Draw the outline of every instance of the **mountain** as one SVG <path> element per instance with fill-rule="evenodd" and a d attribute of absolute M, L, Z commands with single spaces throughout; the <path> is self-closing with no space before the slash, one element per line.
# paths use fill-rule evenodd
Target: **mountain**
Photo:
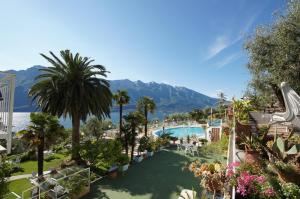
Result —
<path fill-rule="evenodd" d="M 154 82 L 146 83 L 139 81 L 131 81 L 127 79 L 123 80 L 110 80 L 111 89 L 113 93 L 119 89 L 124 89 L 128 90 L 131 100 L 130 104 L 125 107 L 125 109 L 134 109 L 137 101 L 141 96 L 148 96 L 153 98 L 157 106 L 157 110 L 164 112 L 170 113 L 177 112 L 186 112 L 196 108 L 203 108 L 207 106 L 214 106 L 218 100 L 216 98 L 212 98 L 203 94 L 197 92 L 193 90 L 183 87 L 172 86 L 167 84 Z M 27 94 L 29 89 L 35 81 L 35 77 L 41 72 L 38 70 L 44 67 L 38 65 L 32 67 L 25 70 L 18 70 L 20 71 L 13 70 L 5 71 L 11 73 L 16 74 L 16 83 L 15 96 L 14 111 L 19 112 L 30 112 L 35 110 L 34 105 L 31 105 L 31 102 Z M 117 107 L 114 107 L 112 111 L 117 110 Z"/>

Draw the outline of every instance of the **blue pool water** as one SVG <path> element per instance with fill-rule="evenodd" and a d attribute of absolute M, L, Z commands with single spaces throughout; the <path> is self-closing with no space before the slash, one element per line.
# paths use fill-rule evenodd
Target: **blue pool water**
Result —
<path fill-rule="evenodd" d="M 199 137 L 205 137 L 205 130 L 203 128 L 199 127 L 174 127 L 176 128 L 171 128 L 165 129 L 164 133 L 171 133 L 171 137 L 172 136 L 180 138 L 183 138 L 188 136 L 189 135 L 195 135 Z M 157 136 L 161 136 L 163 133 L 163 131 L 161 130 L 159 130 L 153 133 Z"/>

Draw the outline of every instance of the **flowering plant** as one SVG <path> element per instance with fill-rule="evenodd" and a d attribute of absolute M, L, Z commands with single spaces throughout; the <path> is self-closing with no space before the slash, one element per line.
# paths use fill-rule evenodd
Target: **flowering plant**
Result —
<path fill-rule="evenodd" d="M 295 199 L 300 198 L 300 189 L 296 184 L 292 183 L 283 183 L 285 184 L 281 184 L 282 188 L 283 195 L 287 198 Z"/>
<path fill-rule="evenodd" d="M 267 178 L 263 175 L 255 175 L 250 173 L 249 171 L 236 169 L 238 171 L 234 172 L 235 168 L 239 167 L 241 163 L 235 162 L 230 164 L 227 167 L 227 175 L 230 179 L 231 185 L 232 185 L 236 187 L 236 192 L 240 197 L 245 198 L 270 198 L 275 196 L 276 194 L 275 190 L 273 188 L 267 180 Z"/>
<path fill-rule="evenodd" d="M 215 163 L 201 163 L 198 161 L 193 161 L 189 166 L 189 170 L 194 173 L 195 177 L 199 177 L 201 179 L 200 184 L 203 187 L 215 195 L 220 194 L 224 192 L 225 188 L 225 184 L 227 183 L 226 172 L 226 168 L 223 167 L 223 165 L 217 162 Z"/>

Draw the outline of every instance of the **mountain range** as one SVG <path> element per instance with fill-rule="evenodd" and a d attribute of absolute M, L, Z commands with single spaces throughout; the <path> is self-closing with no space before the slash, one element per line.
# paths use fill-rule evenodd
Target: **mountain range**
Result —
<path fill-rule="evenodd" d="M 121 80 L 110 80 L 110 84 L 112 92 L 115 92 L 119 89 L 126 89 L 128 92 L 131 98 L 130 104 L 123 108 L 130 110 L 135 108 L 137 100 L 143 96 L 148 96 L 154 99 L 157 106 L 157 110 L 168 113 L 181 112 L 186 112 L 196 108 L 203 108 L 209 106 L 213 106 L 217 103 L 217 99 L 205 95 L 185 87 L 172 86 L 167 84 L 153 82 L 145 83 L 141 81 L 132 81 L 128 79 Z M 29 88 L 33 85 L 35 81 L 35 77 L 40 74 L 39 68 L 40 69 L 44 67 L 38 65 L 29 68 L 25 70 L 10 70 L 4 72 L 12 73 L 16 75 L 16 86 L 15 91 L 14 112 L 30 112 L 36 110 L 35 106 L 31 104 L 31 100 L 28 96 L 28 92 Z M 112 111 L 118 110 L 116 106 L 114 106 Z"/>

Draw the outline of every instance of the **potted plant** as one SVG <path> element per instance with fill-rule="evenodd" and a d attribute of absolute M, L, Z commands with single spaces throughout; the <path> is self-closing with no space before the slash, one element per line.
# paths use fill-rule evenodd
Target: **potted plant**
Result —
<path fill-rule="evenodd" d="M 171 136 L 170 138 L 171 142 L 172 140 L 174 145 L 177 144 L 175 142 L 179 139 L 176 137 Z"/>
<path fill-rule="evenodd" d="M 120 170 L 123 172 L 128 170 L 129 164 L 129 159 L 128 155 L 124 154 L 121 154 L 118 161 L 120 162 L 118 162 L 120 166 Z"/>
<path fill-rule="evenodd" d="M 278 137 L 272 147 L 273 156 L 274 155 L 275 155 L 277 160 L 272 165 L 281 180 L 281 181 L 288 182 L 292 182 L 300 186 L 300 169 L 296 165 L 297 160 L 292 159 L 298 155 L 299 155 L 299 151 L 300 145 L 298 144 L 294 145 L 290 145 L 288 141 L 288 139 L 284 139 L 280 137 Z"/>
<path fill-rule="evenodd" d="M 107 174 L 108 172 L 108 177 L 111 179 L 116 179 L 118 174 L 118 166 L 117 165 L 112 165 L 108 170 Z"/>
<path fill-rule="evenodd" d="M 147 152 L 147 156 L 150 157 L 154 155 L 154 152 L 153 152 L 155 148 L 155 142 L 153 141 L 149 141 L 147 148 L 146 147 Z"/>
<path fill-rule="evenodd" d="M 256 139 L 252 136 L 248 137 L 249 136 L 242 136 L 242 140 L 243 140 L 241 144 L 244 145 L 245 151 L 245 162 L 249 164 L 257 164 L 259 161 L 260 152 L 259 151 L 259 147 L 260 147 L 258 139 Z"/>
<path fill-rule="evenodd" d="M 143 160 L 143 156 L 139 155 L 138 155 L 134 157 L 134 161 L 138 163 L 139 163 Z"/>

